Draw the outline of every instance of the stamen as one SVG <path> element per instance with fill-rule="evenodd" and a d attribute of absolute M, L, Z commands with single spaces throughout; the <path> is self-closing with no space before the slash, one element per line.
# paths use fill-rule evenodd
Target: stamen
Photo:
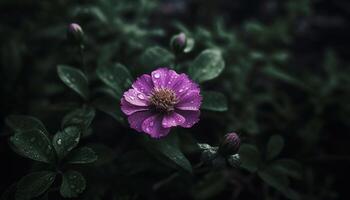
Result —
<path fill-rule="evenodd" d="M 165 88 L 157 89 L 157 88 L 152 91 L 150 101 L 157 111 L 164 112 L 169 112 L 174 110 L 174 105 L 178 103 L 178 100 L 176 96 L 175 92 L 170 89 Z"/>

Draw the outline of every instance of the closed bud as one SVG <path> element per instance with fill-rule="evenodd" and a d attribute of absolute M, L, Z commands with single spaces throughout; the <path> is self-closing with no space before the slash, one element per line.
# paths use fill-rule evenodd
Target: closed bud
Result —
<path fill-rule="evenodd" d="M 240 140 L 239 136 L 236 133 L 232 132 L 234 133 L 229 133 L 224 136 L 223 140 L 220 145 L 218 150 L 220 154 L 225 156 L 229 155 L 237 154 L 240 147 Z"/>
<path fill-rule="evenodd" d="M 176 54 L 182 53 L 186 47 L 187 42 L 187 38 L 185 34 L 184 33 L 180 33 L 178 34 L 173 36 L 170 42 L 170 44 L 172 51 Z"/>
<path fill-rule="evenodd" d="M 72 41 L 80 44 L 81 42 L 82 44 L 84 33 L 80 25 L 75 23 L 71 23 L 68 28 L 68 34 L 67 32 L 68 39 Z"/>

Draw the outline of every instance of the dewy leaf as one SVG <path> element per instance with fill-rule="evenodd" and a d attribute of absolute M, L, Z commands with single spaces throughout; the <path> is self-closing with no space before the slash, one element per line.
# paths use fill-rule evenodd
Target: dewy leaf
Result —
<path fill-rule="evenodd" d="M 279 155 L 283 148 L 284 144 L 284 139 L 279 135 L 275 135 L 271 136 L 268 142 L 267 147 L 267 159 L 271 160 L 272 159 Z"/>
<path fill-rule="evenodd" d="M 258 174 L 261 179 L 269 185 L 281 192 L 287 198 L 292 200 L 296 200 L 300 199 L 299 195 L 293 191 L 288 187 L 289 185 L 289 181 L 287 175 L 282 172 L 277 168 L 273 165 L 269 165 L 258 171 Z"/>
<path fill-rule="evenodd" d="M 204 91 L 202 92 L 203 100 L 201 107 L 203 109 L 213 111 L 221 111 L 219 112 L 227 111 L 228 108 L 227 101 L 226 97 L 222 93 L 213 91 Z"/>
<path fill-rule="evenodd" d="M 18 133 L 36 129 L 38 129 L 45 133 L 46 134 L 48 134 L 46 129 L 43 123 L 38 119 L 30 116 L 20 115 L 11 115 L 6 118 L 6 123 L 13 131 Z"/>
<path fill-rule="evenodd" d="M 220 74 L 223 70 L 225 66 L 225 63 L 222 56 L 220 50 L 208 49 L 206 50 L 205 50 L 194 60 L 189 69 L 189 73 L 194 80 L 200 83 L 213 79 L 220 75 Z"/>
<path fill-rule="evenodd" d="M 259 167 L 261 163 L 261 155 L 258 149 L 253 145 L 248 144 L 244 144 L 240 147 L 239 154 L 241 161 L 241 166 L 251 172 L 256 172 Z"/>
<path fill-rule="evenodd" d="M 86 131 L 89 127 L 91 123 L 95 116 L 95 109 L 89 107 L 87 108 L 80 108 L 73 111 L 69 113 L 63 118 L 62 123 L 62 128 L 65 128 L 69 126 L 78 126 L 82 128 L 82 130 Z"/>
<path fill-rule="evenodd" d="M 148 148 L 151 148 L 151 152 L 153 149 L 153 152 L 160 153 L 164 156 L 183 169 L 191 173 L 192 173 L 192 168 L 191 164 L 181 151 L 176 141 L 176 136 L 168 136 L 168 137 L 161 139 L 157 140 L 153 140 L 148 138 L 145 138 L 145 142 Z"/>
<path fill-rule="evenodd" d="M 107 85 L 117 92 L 121 94 L 122 92 L 132 84 L 133 79 L 128 69 L 123 65 L 119 63 L 108 66 L 106 66 L 97 68 L 96 72 L 98 77 Z"/>
<path fill-rule="evenodd" d="M 86 181 L 84 177 L 81 173 L 78 172 L 73 170 L 69 170 L 63 174 L 63 178 L 60 190 L 60 194 L 65 198 L 69 198 L 78 197 L 78 195 L 84 191 L 86 187 Z"/>
<path fill-rule="evenodd" d="M 91 148 L 87 147 L 83 147 L 74 150 L 70 153 L 69 153 L 67 157 L 66 162 L 72 164 L 86 164 L 95 162 L 97 160 L 97 156 L 96 154 Z"/>
<path fill-rule="evenodd" d="M 34 129 L 36 130 L 31 130 L 24 132 L 18 133 L 11 137 L 10 141 L 13 146 L 14 150 L 19 154 L 25 157 L 38 161 L 48 163 L 53 163 L 55 159 L 55 154 L 51 143 L 49 139 L 46 134 L 42 131 L 38 129 Z"/>
<path fill-rule="evenodd" d="M 84 73 L 80 70 L 72 67 L 63 65 L 59 65 L 57 68 L 57 72 L 59 77 L 64 83 L 66 85 L 76 92 L 85 99 L 88 99 L 89 93 L 88 82 L 87 78 Z"/>
<path fill-rule="evenodd" d="M 43 171 L 39 172 L 36 172 L 29 174 L 25 176 L 19 181 L 17 185 L 17 189 L 15 195 L 15 199 L 18 200 L 29 200 L 33 198 L 37 197 L 41 195 L 51 186 L 55 179 L 56 173 L 51 171 Z"/>
<path fill-rule="evenodd" d="M 154 67 L 169 66 L 173 64 L 174 60 L 174 55 L 169 51 L 161 47 L 157 46 L 153 47 L 151 47 L 146 49 L 140 57 L 142 65 L 149 67 Z"/>
<path fill-rule="evenodd" d="M 57 154 L 60 159 L 64 158 L 68 153 L 70 151 L 77 146 L 78 142 L 79 143 L 81 131 L 77 126 L 70 126 L 61 131 L 57 132 L 54 136 L 53 138 L 53 142 L 52 142 Z"/>

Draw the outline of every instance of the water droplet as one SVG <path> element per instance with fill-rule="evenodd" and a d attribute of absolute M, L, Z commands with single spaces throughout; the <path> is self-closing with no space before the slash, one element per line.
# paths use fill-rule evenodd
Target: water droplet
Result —
<path fill-rule="evenodd" d="M 34 142 L 35 141 L 35 137 L 32 137 L 30 140 L 30 142 Z"/>
<path fill-rule="evenodd" d="M 155 73 L 154 76 L 156 78 L 160 78 L 160 74 L 159 73 Z"/>
<path fill-rule="evenodd" d="M 136 99 L 132 96 L 129 97 L 133 100 Z"/>
<path fill-rule="evenodd" d="M 179 91 L 180 93 L 183 92 L 183 89 L 180 89 Z"/>
<path fill-rule="evenodd" d="M 144 99 L 144 98 L 143 94 L 139 94 L 136 96 L 140 99 Z"/>
<path fill-rule="evenodd" d="M 62 139 L 58 139 L 57 142 L 58 145 L 61 145 L 62 143 Z"/>
<path fill-rule="evenodd" d="M 193 104 L 195 102 L 193 100 L 189 103 Z"/>

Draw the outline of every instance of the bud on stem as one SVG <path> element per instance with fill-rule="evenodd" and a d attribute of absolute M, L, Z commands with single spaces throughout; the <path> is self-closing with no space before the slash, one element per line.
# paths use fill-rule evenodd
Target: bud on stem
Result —
<path fill-rule="evenodd" d="M 224 136 L 223 140 L 220 145 L 219 148 L 218 152 L 222 155 L 226 156 L 231 155 L 238 153 L 238 151 L 240 147 L 240 140 L 239 136 L 236 133 L 232 132 L 234 133 L 229 133 Z"/>
<path fill-rule="evenodd" d="M 82 44 L 83 40 L 84 33 L 80 25 L 76 23 L 71 23 L 68 28 L 68 29 L 67 33 L 68 39 L 75 43 Z"/>

